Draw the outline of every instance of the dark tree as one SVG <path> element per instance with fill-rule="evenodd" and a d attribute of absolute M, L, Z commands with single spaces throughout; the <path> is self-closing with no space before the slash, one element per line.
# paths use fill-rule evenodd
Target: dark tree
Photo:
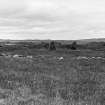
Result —
<path fill-rule="evenodd" d="M 74 50 L 78 49 L 77 48 L 77 43 L 74 41 L 71 45 L 71 49 Z"/>
<path fill-rule="evenodd" d="M 49 44 L 49 50 L 52 50 L 50 51 L 55 50 L 56 50 L 55 42 L 53 41 L 52 40 Z"/>

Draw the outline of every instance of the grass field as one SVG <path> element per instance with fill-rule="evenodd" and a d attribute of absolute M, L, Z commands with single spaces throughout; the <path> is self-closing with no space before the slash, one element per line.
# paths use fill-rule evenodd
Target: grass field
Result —
<path fill-rule="evenodd" d="M 29 53 L 34 55 L 33 56 L 32 58 L 20 57 L 12 57 L 0 56 L 0 105 L 105 105 L 105 61 L 104 56 L 105 58 L 105 52 L 103 51 L 81 50 L 66 50 L 51 51 L 43 50 L 34 50 Z"/>

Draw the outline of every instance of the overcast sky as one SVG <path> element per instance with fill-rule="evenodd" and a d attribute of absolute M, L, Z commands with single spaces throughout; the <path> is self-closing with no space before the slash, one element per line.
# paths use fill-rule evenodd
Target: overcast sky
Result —
<path fill-rule="evenodd" d="M 105 37 L 105 0 L 0 0 L 0 39 L 69 39 L 75 39 L 94 38 L 101 38 Z"/>

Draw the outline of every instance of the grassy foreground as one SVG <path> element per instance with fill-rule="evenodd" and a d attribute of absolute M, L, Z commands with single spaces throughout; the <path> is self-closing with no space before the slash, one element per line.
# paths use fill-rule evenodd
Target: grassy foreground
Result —
<path fill-rule="evenodd" d="M 99 51 L 101 52 L 91 51 L 92 52 L 87 51 L 59 52 L 54 51 L 46 53 L 47 52 L 42 51 L 41 53 L 35 52 L 36 54 L 32 57 L 34 58 L 25 58 L 8 57 L 0 56 L 0 105 L 105 105 L 105 59 L 102 59 L 92 58 L 91 57 L 96 56 L 94 57 L 100 56 L 104 57 L 104 52 Z M 84 59 L 82 58 L 78 59 L 79 56 L 83 56 L 91 58 L 92 59 Z M 63 57 L 63 60 L 58 58 Z"/>

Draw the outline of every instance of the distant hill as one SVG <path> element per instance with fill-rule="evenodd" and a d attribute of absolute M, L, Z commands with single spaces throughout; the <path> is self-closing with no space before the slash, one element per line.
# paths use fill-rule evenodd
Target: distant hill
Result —
<path fill-rule="evenodd" d="M 93 42 L 105 42 L 105 38 L 92 38 L 94 39 L 89 39 L 77 40 L 77 42 L 83 44 Z"/>
<path fill-rule="evenodd" d="M 84 44 L 92 42 L 105 42 L 105 38 L 91 38 L 93 39 L 88 39 L 74 40 L 55 40 L 55 41 L 65 44 L 70 44 L 75 41 L 79 44 Z M 6 39 L 8 40 L 0 39 L 0 42 L 8 43 L 8 42 L 12 43 L 21 42 L 33 42 L 37 43 L 42 42 L 47 42 L 52 41 L 50 39 L 46 40 L 38 40 L 40 39 L 34 40 L 30 40 L 32 39 L 26 40 L 12 40 Z"/>

